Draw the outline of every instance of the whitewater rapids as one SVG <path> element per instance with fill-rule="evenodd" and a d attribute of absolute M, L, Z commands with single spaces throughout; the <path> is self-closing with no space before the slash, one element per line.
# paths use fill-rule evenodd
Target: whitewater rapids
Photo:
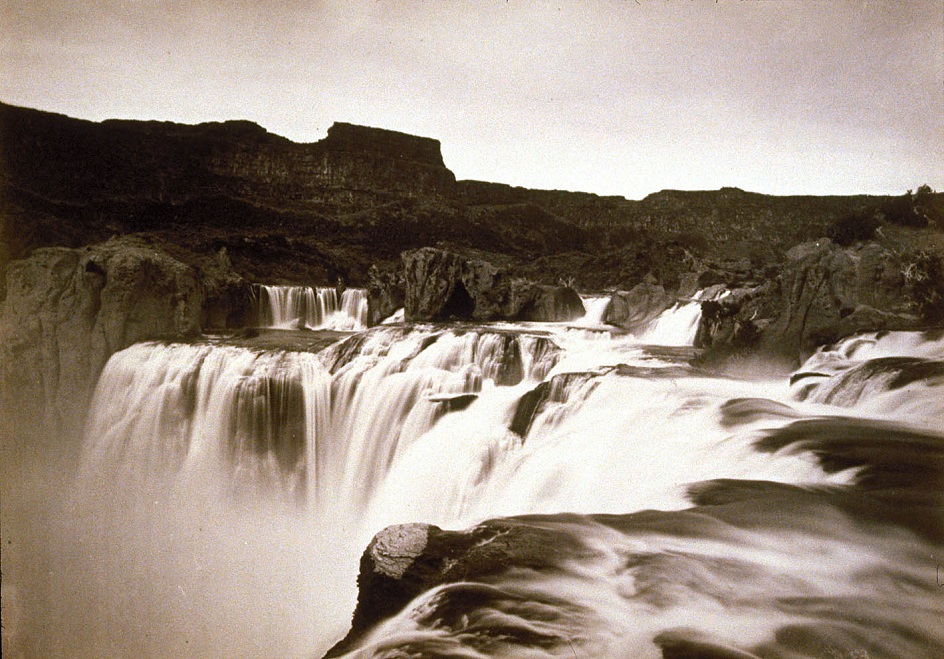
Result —
<path fill-rule="evenodd" d="M 320 656 L 346 633 L 355 603 L 358 557 L 373 535 L 390 524 L 424 522 L 448 529 L 526 528 L 554 539 L 541 560 L 472 581 L 441 584 L 421 595 L 349 650 L 353 656 L 532 656 L 659 657 L 675 648 L 709 648 L 717 657 L 944 657 L 944 597 L 937 581 L 942 550 L 942 401 L 944 340 L 931 334 L 867 335 L 822 350 L 791 376 L 748 381 L 719 377 L 688 366 L 698 307 L 695 303 L 670 310 L 637 337 L 599 325 L 600 312 L 576 325 L 384 325 L 350 334 L 324 350 L 260 349 L 220 340 L 139 344 L 113 355 L 98 382 L 77 475 L 62 500 L 50 505 L 39 546 L 43 565 L 17 592 L 18 621 L 4 645 L 45 656 L 258 657 Z M 283 319 L 270 312 L 269 325 L 324 327 L 330 314 L 307 302 Z M 360 311 L 353 311 L 339 325 L 356 328 Z"/>

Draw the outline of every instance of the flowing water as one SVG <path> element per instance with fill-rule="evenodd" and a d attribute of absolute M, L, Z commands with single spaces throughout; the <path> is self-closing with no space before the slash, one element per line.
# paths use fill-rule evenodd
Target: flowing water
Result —
<path fill-rule="evenodd" d="M 424 522 L 494 538 L 526 530 L 543 549 L 522 564 L 444 583 L 421 595 L 351 650 L 353 656 L 661 657 L 944 657 L 944 532 L 943 339 L 933 334 L 899 333 L 858 337 L 819 352 L 793 375 L 739 381 L 689 367 L 698 304 L 670 309 L 638 337 L 601 326 L 602 305 L 589 305 L 588 319 L 575 324 L 384 325 L 350 334 L 323 350 L 257 348 L 224 339 L 135 345 L 114 355 L 101 376 L 92 406 L 78 475 L 47 529 L 44 588 L 23 605 L 18 628 L 4 633 L 37 656 L 275 657 L 320 656 L 346 633 L 354 606 L 359 556 L 373 535 L 391 523 Z M 329 305 L 295 304 L 290 290 L 265 324 L 325 327 Z"/>
<path fill-rule="evenodd" d="M 339 293 L 338 289 L 330 287 L 287 286 L 261 285 L 255 290 L 259 300 L 260 326 L 286 329 L 293 328 L 348 330 L 360 330 L 366 327 L 368 311 L 366 289 L 348 288 Z"/>

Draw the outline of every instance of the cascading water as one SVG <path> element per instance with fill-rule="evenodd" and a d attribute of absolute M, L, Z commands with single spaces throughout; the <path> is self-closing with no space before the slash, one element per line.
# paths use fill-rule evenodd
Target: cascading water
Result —
<path fill-rule="evenodd" d="M 605 319 L 607 309 L 610 303 L 610 295 L 588 295 L 581 297 L 586 312 L 584 317 L 573 323 L 582 326 L 598 326 L 603 324 Z"/>
<path fill-rule="evenodd" d="M 265 327 L 297 329 L 295 328 L 350 330 L 360 330 L 365 328 L 367 323 L 367 297 L 365 289 L 355 288 L 346 288 L 339 295 L 337 289 L 330 287 L 284 286 L 260 285 L 257 289 L 259 298 L 260 326 Z"/>
<path fill-rule="evenodd" d="M 683 302 L 679 302 L 658 317 L 639 337 L 641 342 L 657 345 L 676 346 L 685 346 L 693 344 L 701 314 L 701 305 L 699 301 L 700 291 L 693 300 Z"/>
<path fill-rule="evenodd" d="M 385 325 L 349 336 L 321 351 L 273 350 L 208 341 L 189 344 L 140 343 L 111 357 L 96 390 L 69 524 L 51 531 L 73 538 L 62 560 L 70 585 L 48 595 L 53 620 L 70 619 L 49 642 L 50 654 L 81 656 L 319 656 L 345 633 L 353 606 L 358 557 L 370 538 L 388 524 L 421 522 L 462 530 L 496 517 L 528 515 L 482 525 L 482 534 L 523 528 L 549 541 L 540 557 L 433 588 L 357 643 L 362 656 L 544 656 L 655 657 L 676 647 L 678 656 L 937 656 L 944 652 L 944 600 L 935 581 L 943 535 L 939 521 L 944 439 L 938 426 L 944 345 L 940 337 L 912 334 L 862 337 L 817 354 L 792 377 L 749 382 L 711 376 L 686 365 L 690 350 L 649 345 L 685 345 L 697 308 L 682 305 L 669 311 L 641 337 L 563 325 L 491 326 Z M 857 368 L 879 360 L 879 366 L 852 378 Z M 912 361 L 893 365 L 880 361 L 902 355 Z"/>
<path fill-rule="evenodd" d="M 944 383 L 944 342 L 940 337 L 914 332 L 868 333 L 851 338 L 817 352 L 790 378 L 796 397 L 813 402 L 852 408 L 862 413 L 891 418 L 940 430 L 944 412 L 944 399 L 939 389 Z"/>

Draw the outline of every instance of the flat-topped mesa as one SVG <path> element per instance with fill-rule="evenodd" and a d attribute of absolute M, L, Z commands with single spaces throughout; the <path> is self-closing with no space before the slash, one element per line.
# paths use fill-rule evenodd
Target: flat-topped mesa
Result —
<path fill-rule="evenodd" d="M 336 122 L 329 128 L 327 137 L 317 143 L 303 146 L 310 150 L 305 159 L 307 165 L 319 165 L 310 173 L 318 183 L 334 190 L 332 201 L 356 201 L 366 193 L 387 197 L 451 196 L 455 183 L 455 175 L 444 165 L 439 140 L 416 136 L 389 130 Z"/>
<path fill-rule="evenodd" d="M 431 138 L 417 136 L 390 130 L 363 126 L 336 121 L 328 130 L 327 137 L 318 144 L 332 151 L 363 152 L 375 152 L 390 158 L 406 160 L 445 168 L 439 141 Z"/>
<path fill-rule="evenodd" d="M 0 150 L 4 155 L 6 180 L 23 191 L 52 201 L 111 203 L 183 204 L 198 199 L 235 199 L 282 209 L 310 209 L 326 204 L 354 205 L 407 197 L 452 195 L 456 176 L 444 166 L 439 141 L 386 130 L 340 123 L 331 127 L 326 138 L 314 143 L 295 143 L 246 120 L 191 125 L 151 121 L 113 120 L 96 123 L 0 103 Z"/>

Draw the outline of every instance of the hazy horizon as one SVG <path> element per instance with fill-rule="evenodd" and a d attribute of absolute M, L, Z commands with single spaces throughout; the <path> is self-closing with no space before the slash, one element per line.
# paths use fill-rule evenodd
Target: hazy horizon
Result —
<path fill-rule="evenodd" d="M 503 1 L 423 3 L 368 1 L 306 3 L 294 0 L 266 4 L 237 0 L 220 7 L 210 2 L 26 2 L 9 0 L 0 34 L 0 98 L 3 102 L 95 121 L 112 118 L 173 121 L 183 123 L 245 119 L 296 142 L 318 142 L 333 122 L 348 122 L 434 138 L 441 142 L 445 164 L 460 178 L 637 198 L 663 189 L 704 190 L 732 187 L 768 194 L 899 194 L 923 184 L 944 189 L 944 5 L 934 0 L 902 2 L 787 0 L 528 2 Z"/>

